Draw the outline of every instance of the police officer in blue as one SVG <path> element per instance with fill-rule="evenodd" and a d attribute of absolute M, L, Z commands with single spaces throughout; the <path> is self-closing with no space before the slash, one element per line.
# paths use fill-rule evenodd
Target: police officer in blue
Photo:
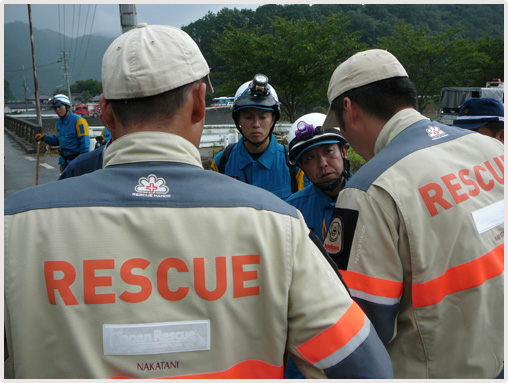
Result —
<path fill-rule="evenodd" d="M 257 74 L 252 81 L 245 82 L 236 92 L 232 113 L 235 124 L 242 136 L 237 144 L 232 144 L 214 157 L 211 168 L 215 171 L 225 174 L 241 181 L 260 187 L 273 193 L 282 199 L 286 199 L 294 192 L 304 187 L 304 178 L 303 173 L 289 163 L 286 147 L 277 142 L 273 132 L 276 123 L 280 117 L 280 105 L 276 91 L 268 82 L 268 78 L 262 74 Z"/>
<path fill-rule="evenodd" d="M 288 136 L 289 146 L 289 155 L 291 163 L 300 167 L 312 183 L 288 198 L 287 202 L 299 209 L 302 213 L 308 226 L 316 235 L 323 242 L 326 237 L 330 221 L 338 194 L 344 187 L 351 176 L 350 163 L 347 157 L 348 143 L 337 128 L 322 130 L 322 126 L 327 115 L 319 113 L 310 113 L 299 118 L 292 126 Z"/>
<path fill-rule="evenodd" d="M 41 140 L 51 146 L 59 146 L 60 150 L 60 156 L 59 163 L 61 172 L 65 169 L 70 162 L 81 154 L 89 151 L 90 146 L 89 127 L 87 121 L 82 117 L 71 112 L 71 104 L 69 99 L 66 95 L 58 94 L 48 101 L 59 118 L 56 124 L 55 135 L 50 136 L 42 133 L 36 134 L 35 138 L 36 142 Z"/>

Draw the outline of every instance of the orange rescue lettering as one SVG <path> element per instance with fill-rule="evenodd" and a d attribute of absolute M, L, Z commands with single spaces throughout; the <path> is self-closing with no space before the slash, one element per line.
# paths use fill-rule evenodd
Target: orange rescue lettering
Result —
<path fill-rule="evenodd" d="M 439 213 L 437 205 L 441 206 L 445 211 L 455 205 L 467 200 L 471 197 L 477 196 L 481 190 L 488 191 L 494 188 L 496 182 L 504 185 L 504 155 L 501 156 L 493 158 L 493 161 L 486 161 L 481 165 L 474 166 L 473 169 L 462 169 L 455 173 L 448 174 L 441 177 L 442 184 L 434 182 L 429 183 L 419 188 L 419 192 L 431 216 L 435 216 Z M 447 190 L 451 198 L 447 195 L 445 199 L 445 190 Z"/>
<path fill-rule="evenodd" d="M 82 270 L 82 280 L 83 300 L 84 304 L 111 304 L 116 302 L 117 296 L 112 292 L 103 292 L 99 294 L 96 289 L 100 287 L 105 288 L 113 286 L 114 279 L 113 274 L 100 276 L 96 275 L 97 270 L 115 270 L 115 259 L 83 260 L 82 267 L 76 267 L 68 261 L 44 261 L 44 272 L 47 292 L 50 304 L 56 305 L 56 290 L 65 305 L 78 305 L 79 303 L 71 288 L 77 277 L 77 270 Z M 228 287 L 228 270 L 226 257 L 216 257 L 215 262 L 215 290 L 208 290 L 206 282 L 205 258 L 194 258 L 192 275 L 194 292 L 203 300 L 212 301 L 218 300 L 225 294 Z M 259 295 L 258 270 L 244 270 L 244 266 L 260 264 L 260 255 L 238 255 L 231 257 L 232 289 L 234 298 L 238 298 Z M 148 276 L 133 274 L 133 269 L 140 269 L 145 270 L 151 265 L 148 260 L 140 258 L 133 258 L 125 261 L 120 268 L 119 279 L 127 285 L 138 286 L 138 292 L 124 291 L 117 297 L 121 300 L 130 303 L 138 303 L 147 300 L 152 293 L 153 285 L 152 281 Z M 161 297 L 169 301 L 176 301 L 184 299 L 189 293 L 191 286 L 186 286 L 181 282 L 177 289 L 170 290 L 168 272 L 172 269 L 171 273 L 178 273 L 177 277 L 171 281 L 181 281 L 180 273 L 189 273 L 189 267 L 184 261 L 178 258 L 167 258 L 160 262 L 156 271 L 156 288 Z M 119 282 L 115 281 L 115 287 Z"/>

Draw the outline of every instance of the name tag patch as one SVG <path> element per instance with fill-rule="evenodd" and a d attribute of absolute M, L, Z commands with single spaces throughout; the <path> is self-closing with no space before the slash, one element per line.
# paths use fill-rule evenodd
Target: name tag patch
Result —
<path fill-rule="evenodd" d="M 124 325 L 118 324 L 103 324 L 103 349 L 105 355 L 145 355 L 184 352 L 210 350 L 210 320 L 201 320 L 199 321 L 190 321 Z"/>
<path fill-rule="evenodd" d="M 504 199 L 498 202 L 490 205 L 481 209 L 472 212 L 473 219 L 475 223 L 478 233 L 481 234 L 499 225 L 504 223 Z"/>

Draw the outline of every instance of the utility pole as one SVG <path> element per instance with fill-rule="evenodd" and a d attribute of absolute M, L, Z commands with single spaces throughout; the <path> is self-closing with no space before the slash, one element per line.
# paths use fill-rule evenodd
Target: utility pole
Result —
<path fill-rule="evenodd" d="M 63 58 L 64 67 L 60 69 L 64 69 L 64 77 L 66 78 L 68 95 L 71 105 L 72 107 L 72 102 L 70 88 L 70 83 L 69 79 L 71 76 L 69 72 L 68 61 L 68 57 L 71 53 L 63 51 L 59 53 Z"/>
<path fill-rule="evenodd" d="M 136 6 L 135 4 L 119 4 L 120 18 L 121 25 L 122 29 L 122 34 L 136 27 L 137 23 L 137 19 Z"/>
<path fill-rule="evenodd" d="M 25 106 L 25 111 L 26 113 L 28 109 L 27 102 L 27 92 L 28 88 L 27 88 L 25 76 L 24 66 L 22 63 L 23 81 L 24 94 Z"/>
<path fill-rule="evenodd" d="M 35 93 L 36 109 L 38 124 L 42 129 L 42 119 L 40 107 L 40 100 L 39 96 L 38 83 L 36 69 L 35 48 L 34 44 L 33 33 L 31 13 L 31 6 L 32 5 L 28 4 L 28 12 L 30 32 L 31 39 L 32 57 L 33 70 L 34 82 Z"/>

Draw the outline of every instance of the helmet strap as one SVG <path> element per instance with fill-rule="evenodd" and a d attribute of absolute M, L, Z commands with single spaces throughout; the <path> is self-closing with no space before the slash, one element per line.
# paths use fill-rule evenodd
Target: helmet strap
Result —
<path fill-rule="evenodd" d="M 315 186 L 319 188 L 323 193 L 331 192 L 340 185 L 343 180 L 347 180 L 351 177 L 350 168 L 350 164 L 349 160 L 345 157 L 343 157 L 344 170 L 338 178 L 335 178 L 331 180 L 319 183 L 315 183 Z"/>
<path fill-rule="evenodd" d="M 323 192 L 325 193 L 327 192 L 331 192 L 340 185 L 344 177 L 342 173 L 338 178 L 335 178 L 331 180 L 319 183 L 315 183 L 315 186 Z"/>

